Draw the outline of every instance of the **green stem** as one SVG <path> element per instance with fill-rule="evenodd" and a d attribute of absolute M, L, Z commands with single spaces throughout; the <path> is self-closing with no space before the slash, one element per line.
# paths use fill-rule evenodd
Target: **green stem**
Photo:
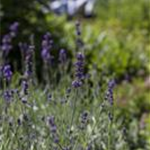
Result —
<path fill-rule="evenodd" d="M 73 104 L 73 108 L 71 120 L 70 129 L 70 131 L 74 120 L 74 116 L 75 114 L 77 101 L 78 94 L 78 90 L 77 88 L 75 98 Z"/>

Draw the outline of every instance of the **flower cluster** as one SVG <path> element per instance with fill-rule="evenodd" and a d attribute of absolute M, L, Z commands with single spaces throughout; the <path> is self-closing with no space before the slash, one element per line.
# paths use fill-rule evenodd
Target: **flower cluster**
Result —
<path fill-rule="evenodd" d="M 77 62 L 75 64 L 76 69 L 75 74 L 76 79 L 72 82 L 72 86 L 76 88 L 80 87 L 83 83 L 83 80 L 85 76 L 84 75 L 84 55 L 83 54 L 79 52 L 76 57 L 77 58 Z"/>

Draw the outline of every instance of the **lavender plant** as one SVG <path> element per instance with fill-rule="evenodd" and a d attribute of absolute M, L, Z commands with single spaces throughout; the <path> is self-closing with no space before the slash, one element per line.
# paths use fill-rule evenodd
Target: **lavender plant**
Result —
<path fill-rule="evenodd" d="M 34 43 L 29 46 L 27 46 L 24 54 L 24 76 L 21 80 L 21 84 L 17 85 L 13 85 L 13 79 L 10 84 L 14 86 L 7 86 L 0 91 L 1 96 L 0 99 L 0 150 L 73 150 L 129 150 L 127 143 L 123 139 L 123 134 L 121 130 L 121 124 L 116 121 L 114 110 L 114 100 L 113 96 L 114 80 L 110 81 L 107 88 L 106 83 L 102 83 L 104 90 L 98 87 L 94 77 L 86 78 L 85 67 L 86 56 L 81 52 L 77 52 L 76 57 L 76 61 L 74 65 L 73 70 L 75 69 L 73 78 L 65 73 L 67 80 L 62 80 L 61 84 L 55 85 L 56 88 L 52 88 L 53 86 L 49 86 L 47 91 L 36 85 L 32 84 L 31 79 L 37 78 L 36 77 L 33 72 L 33 66 L 35 62 L 33 58 L 34 52 Z M 51 67 L 51 62 L 53 58 L 50 52 L 52 42 L 50 38 L 50 34 L 46 33 L 43 38 L 41 55 L 46 69 L 43 70 L 43 75 L 47 75 L 48 67 Z M 13 74 L 9 65 L 5 65 L 2 70 L 2 77 L 8 81 L 12 79 Z M 62 65 L 66 65 L 66 50 L 61 50 L 58 58 Z M 11 27 L 11 35 L 15 36 L 17 24 Z M 49 76 L 46 79 L 47 84 L 49 84 Z M 92 88 L 88 82 L 89 79 L 93 86 Z M 56 84 L 51 81 L 50 84 Z M 80 35 L 79 30 L 77 35 Z M 107 100 L 104 99 L 106 95 Z M 113 119 L 110 117 L 113 116 Z"/>

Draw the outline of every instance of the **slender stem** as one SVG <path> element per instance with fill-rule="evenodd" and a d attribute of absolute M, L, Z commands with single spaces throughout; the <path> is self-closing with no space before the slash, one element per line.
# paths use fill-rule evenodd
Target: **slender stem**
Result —
<path fill-rule="evenodd" d="M 111 150 L 111 132 L 112 126 L 112 122 L 109 122 L 108 129 L 108 150 Z"/>
<path fill-rule="evenodd" d="M 57 142 L 58 147 L 62 150 L 63 150 L 63 147 L 58 143 Z"/>
<path fill-rule="evenodd" d="M 110 119 L 109 118 L 108 131 L 108 150 L 111 150 L 112 146 L 112 142 L 113 144 L 112 139 L 113 141 L 112 134 L 112 128 L 114 120 L 114 106 L 111 106 L 110 110 L 111 109 L 112 118 L 113 116 L 112 120 Z"/>
<path fill-rule="evenodd" d="M 73 108 L 71 120 L 70 129 L 71 129 L 74 119 L 74 117 L 76 109 L 77 100 L 78 94 L 78 88 L 76 91 L 75 98 L 73 104 Z"/>

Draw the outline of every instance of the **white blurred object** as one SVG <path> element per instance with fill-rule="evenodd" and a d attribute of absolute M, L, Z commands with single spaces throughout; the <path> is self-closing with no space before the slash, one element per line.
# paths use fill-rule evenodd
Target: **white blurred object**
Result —
<path fill-rule="evenodd" d="M 84 13 L 84 15 L 89 16 L 91 16 L 93 12 L 95 1 L 96 0 L 56 0 L 54 1 L 49 3 L 49 6 L 51 10 L 57 14 L 62 14 L 66 13 L 70 16 L 72 16 L 79 12 L 79 10 L 83 9 Z"/>
<path fill-rule="evenodd" d="M 88 16 L 92 15 L 93 10 L 94 8 L 95 0 L 88 0 L 87 4 L 85 6 L 85 15 Z"/>

